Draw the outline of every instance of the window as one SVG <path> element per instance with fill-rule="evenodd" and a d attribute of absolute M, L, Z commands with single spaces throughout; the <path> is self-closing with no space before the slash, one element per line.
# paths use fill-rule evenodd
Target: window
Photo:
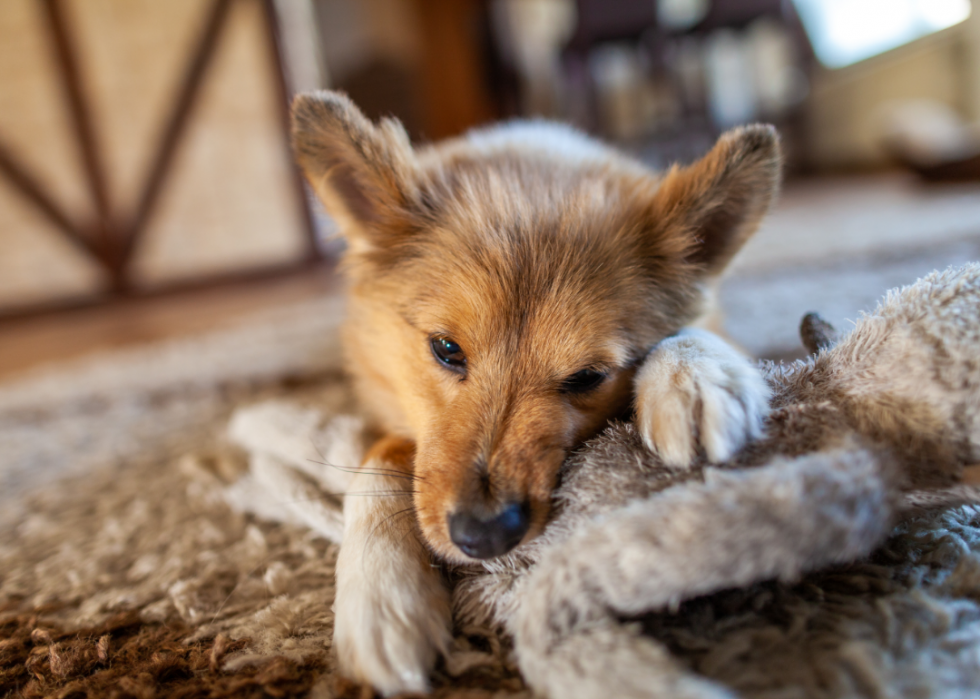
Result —
<path fill-rule="evenodd" d="M 962 22 L 971 14 L 970 0 L 792 0 L 795 6 L 819 61 L 828 68 L 840 68 L 879 54 Z"/>

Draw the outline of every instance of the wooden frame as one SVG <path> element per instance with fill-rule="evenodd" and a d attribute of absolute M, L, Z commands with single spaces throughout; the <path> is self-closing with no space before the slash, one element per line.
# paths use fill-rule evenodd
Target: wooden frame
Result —
<path fill-rule="evenodd" d="M 244 271 L 174 284 L 149 290 L 135 286 L 130 275 L 134 252 L 147 228 L 172 169 L 175 154 L 185 132 L 227 20 L 233 2 L 260 2 L 263 9 L 263 23 L 276 78 L 276 95 L 281 104 L 280 121 L 284 149 L 288 150 L 288 90 L 285 79 L 278 24 L 273 0 L 212 0 L 208 14 L 186 65 L 161 137 L 151 156 L 150 165 L 131 214 L 124 216 L 110 205 L 104 155 L 93 124 L 92 113 L 77 66 L 77 49 L 66 21 L 63 0 L 41 0 L 49 39 L 51 43 L 62 88 L 67 99 L 73 137 L 79 145 L 88 194 L 94 205 L 93 220 L 76 220 L 58 205 L 55 199 L 4 143 L 0 133 L 0 175 L 53 224 L 55 229 L 106 272 L 110 281 L 110 295 L 92 299 L 60 300 L 27 307 L 0 310 L 0 317 L 29 315 L 44 310 L 97 303 L 114 295 L 142 295 L 292 271 L 321 261 L 312 218 L 299 171 L 291 167 L 297 207 L 302 211 L 305 240 L 303 257 L 290 265 Z"/>

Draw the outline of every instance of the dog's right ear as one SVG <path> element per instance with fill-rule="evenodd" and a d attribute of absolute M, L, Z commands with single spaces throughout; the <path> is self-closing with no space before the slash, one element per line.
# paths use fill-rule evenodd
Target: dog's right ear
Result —
<path fill-rule="evenodd" d="M 718 275 L 743 245 L 754 233 L 777 195 L 781 179 L 782 160 L 777 131 L 771 126 L 755 124 L 732 129 L 721 136 L 713 148 L 701 159 L 685 168 L 675 166 L 666 173 L 655 198 L 662 240 L 691 240 L 688 258 L 710 276 Z"/>
<path fill-rule="evenodd" d="M 296 159 L 312 187 L 354 250 L 369 250 L 384 246 L 406 229 L 410 201 L 413 197 L 416 165 L 410 141 L 401 123 L 394 119 L 384 119 L 377 125 L 371 123 L 346 95 L 326 90 L 297 95 L 292 104 L 292 142 Z"/>

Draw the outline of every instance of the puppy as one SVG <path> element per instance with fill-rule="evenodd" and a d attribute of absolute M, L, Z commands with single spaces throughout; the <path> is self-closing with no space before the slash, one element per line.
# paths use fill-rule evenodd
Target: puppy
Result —
<path fill-rule="evenodd" d="M 727 263 L 754 231 L 779 189 L 780 157 L 776 132 L 766 125 L 730 130 L 700 162 L 660 174 L 562 125 L 534 122 L 503 124 L 435 145 L 414 148 L 397 120 L 370 123 L 343 94 L 320 92 L 298 96 L 293 105 L 293 142 L 298 163 L 349 244 L 343 265 L 351 288 L 344 338 L 349 367 L 364 407 L 381 435 L 355 477 L 345 503 L 345 531 L 338 564 L 335 641 L 340 671 L 389 693 L 426 690 L 429 672 L 451 636 L 449 598 L 438 562 L 470 564 L 495 558 L 542 531 L 562 464 L 570 451 L 631 408 L 646 442 L 667 463 L 682 468 L 698 457 L 723 461 L 760 432 L 769 393 L 759 374 L 739 353 L 706 331 L 688 328 L 708 313 L 712 286 Z"/>

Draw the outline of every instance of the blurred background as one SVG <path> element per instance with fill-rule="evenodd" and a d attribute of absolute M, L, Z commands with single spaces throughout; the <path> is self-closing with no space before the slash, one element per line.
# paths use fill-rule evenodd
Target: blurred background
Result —
<path fill-rule="evenodd" d="M 798 266 L 845 259 L 879 265 L 882 253 L 940 263 L 927 255 L 945 244 L 974 259 L 980 223 L 980 18 L 969 0 L 166 0 L 4 0 L 0 5 L 0 375 L 96 349 L 205 330 L 253 311 L 339 290 L 332 270 L 339 244 L 330 237 L 332 223 L 309 197 L 290 160 L 286 135 L 288 99 L 294 92 L 325 87 L 346 91 L 369 116 L 396 115 L 417 142 L 438 140 L 502 118 L 537 117 L 566 121 L 620 146 L 655 167 L 694 160 L 727 128 L 754 120 L 776 123 L 784 137 L 788 183 L 780 206 L 734 267 L 736 278 L 757 279 Z M 736 283 L 729 305 L 757 325 L 766 321 L 758 302 L 740 299 Z M 807 293 L 820 297 L 830 293 L 826 274 Z M 754 351 L 768 351 L 774 344 L 754 346 L 747 333 L 737 339 Z"/>

